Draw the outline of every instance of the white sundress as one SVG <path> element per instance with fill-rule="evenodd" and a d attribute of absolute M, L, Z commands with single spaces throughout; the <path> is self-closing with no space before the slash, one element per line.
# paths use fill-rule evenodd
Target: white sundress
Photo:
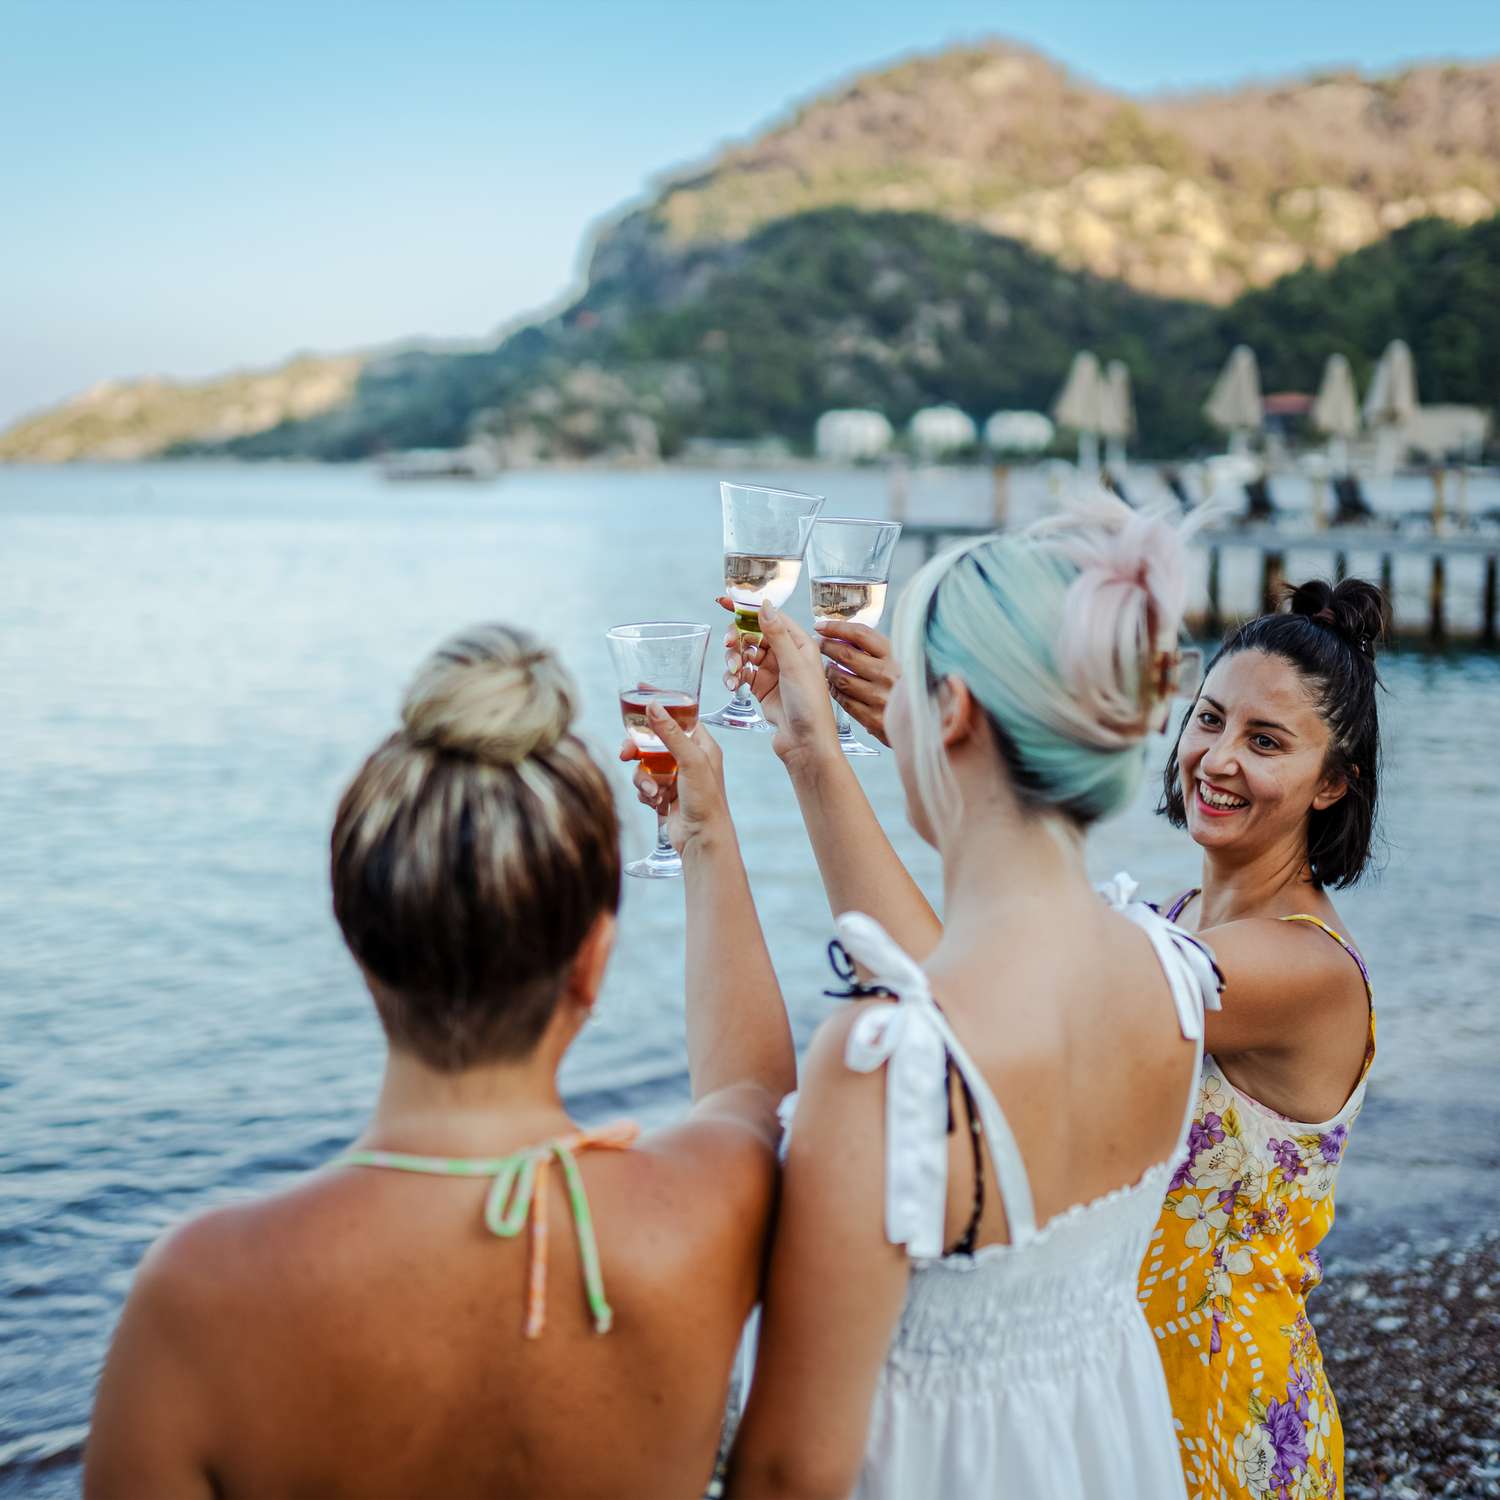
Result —
<path fill-rule="evenodd" d="M 853 1500 L 1000 1500 L 1181 1500 L 1186 1491 L 1161 1359 L 1137 1298 L 1138 1272 L 1188 1127 L 1197 1081 L 1186 1091 L 1182 1133 L 1170 1156 L 1135 1183 L 1064 1211 L 1039 1229 L 1023 1160 L 998 1102 L 932 998 L 924 972 L 871 918 L 854 912 L 837 919 L 840 941 L 896 1000 L 864 1002 L 846 1045 L 846 1063 L 859 1072 L 886 1067 L 886 1233 L 912 1260 L 909 1288 L 873 1403 L 866 1455 Z M 947 1191 L 950 1057 L 971 1091 L 1010 1227 L 1011 1244 L 980 1247 L 973 1255 L 942 1254 Z M 1121 875 L 1102 890 L 1113 906 L 1145 931 L 1167 976 L 1184 1037 L 1197 1041 L 1201 1065 L 1204 1007 L 1218 1008 L 1219 979 L 1208 950 L 1143 903 L 1132 902 L 1135 884 Z M 782 1106 L 788 1125 L 796 1097 Z"/>

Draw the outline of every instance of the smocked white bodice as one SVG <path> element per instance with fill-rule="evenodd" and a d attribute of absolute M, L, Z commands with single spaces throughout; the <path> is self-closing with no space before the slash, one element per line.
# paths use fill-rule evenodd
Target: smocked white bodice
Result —
<path fill-rule="evenodd" d="M 934 1003 L 922 970 L 867 916 L 846 913 L 837 923 L 842 944 L 895 999 L 864 1002 L 846 1047 L 846 1063 L 858 1071 L 886 1070 L 886 1232 L 912 1259 L 907 1297 L 880 1379 L 857 1500 L 932 1500 L 970 1495 L 1038 1500 L 1172 1500 L 1185 1492 L 1161 1361 L 1137 1300 L 1137 1274 L 1181 1147 L 1135 1182 L 1037 1226 L 1023 1161 L 999 1103 Z M 948 1060 L 951 1056 L 972 1093 L 1007 1216 L 1012 1242 L 966 1255 L 942 1256 L 948 1165 Z M 1202 1044 L 1204 1007 L 1218 1005 L 1218 976 L 1206 948 L 1133 897 L 1135 886 L 1122 875 L 1103 890 L 1107 900 L 1148 934 L 1168 979 L 1183 1035 Z M 795 1095 L 782 1108 L 790 1128 Z"/>

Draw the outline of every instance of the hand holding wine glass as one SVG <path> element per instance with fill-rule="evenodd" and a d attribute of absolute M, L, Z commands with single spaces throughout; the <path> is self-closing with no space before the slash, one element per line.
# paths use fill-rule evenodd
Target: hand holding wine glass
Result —
<path fill-rule="evenodd" d="M 615 672 L 622 718 L 635 756 L 643 762 L 657 782 L 675 780 L 679 766 L 671 745 L 689 744 L 698 720 L 702 671 L 710 627 L 689 622 L 656 622 L 613 627 L 606 636 Z M 649 856 L 625 866 L 625 873 L 639 878 L 672 878 L 682 875 L 681 859 L 668 834 L 665 803 L 658 800 L 657 844 Z M 671 727 L 671 742 L 660 732 L 664 723 Z"/>
<path fill-rule="evenodd" d="M 785 761 L 805 752 L 837 748 L 837 731 L 818 641 L 782 611 L 772 606 L 761 606 L 761 640 L 746 653 L 750 659 L 741 671 L 777 734 L 771 748 Z"/>
<path fill-rule="evenodd" d="M 760 640 L 759 613 L 763 605 L 780 606 L 790 596 L 798 579 L 816 518 L 824 503 L 822 495 L 726 483 L 720 485 L 723 523 L 725 588 L 733 608 L 742 651 Z M 724 728 L 767 732 L 771 727 L 757 709 L 755 700 L 742 680 L 729 704 L 704 720 Z"/>
<path fill-rule="evenodd" d="M 643 751 L 634 738 L 627 737 L 618 755 L 623 762 L 638 762 L 634 783 L 640 801 L 664 818 L 667 837 L 679 855 L 695 839 L 730 823 L 721 749 L 709 733 L 687 734 L 666 709 L 654 704 L 647 709 L 648 726 L 676 763 L 672 775 L 653 774 L 649 751 Z"/>
<path fill-rule="evenodd" d="M 836 702 L 859 724 L 887 746 L 890 742 L 885 729 L 885 711 L 901 673 L 888 637 L 867 625 L 830 619 L 816 626 L 822 652 L 830 664 L 826 675 Z"/>
<path fill-rule="evenodd" d="M 815 521 L 807 552 L 811 571 L 811 595 L 815 626 L 821 630 L 831 626 L 874 627 L 884 612 L 891 566 L 902 528 L 899 522 L 860 518 L 828 518 Z M 841 752 L 852 757 L 879 755 L 878 749 L 856 738 L 845 698 L 862 701 L 860 692 L 844 693 L 841 679 L 845 672 L 836 653 L 825 652 L 835 664 L 829 675 Z"/>

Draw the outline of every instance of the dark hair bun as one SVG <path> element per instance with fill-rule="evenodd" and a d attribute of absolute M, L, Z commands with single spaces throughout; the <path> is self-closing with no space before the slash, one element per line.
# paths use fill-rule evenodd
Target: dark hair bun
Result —
<path fill-rule="evenodd" d="M 1389 619 L 1389 606 L 1383 593 L 1377 586 L 1363 579 L 1348 578 L 1334 586 L 1321 579 L 1309 580 L 1289 590 L 1289 611 L 1330 629 L 1372 660 L 1378 644 L 1384 639 Z"/>

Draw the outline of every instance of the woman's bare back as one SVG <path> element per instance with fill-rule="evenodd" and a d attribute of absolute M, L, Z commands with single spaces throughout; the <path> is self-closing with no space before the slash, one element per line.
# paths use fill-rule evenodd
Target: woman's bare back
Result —
<path fill-rule="evenodd" d="M 580 1158 L 614 1325 L 598 1334 L 586 1303 L 575 1232 L 563 1184 L 550 1174 L 546 1327 L 537 1339 L 524 1339 L 529 1253 L 526 1238 L 499 1240 L 482 1221 L 488 1182 L 338 1168 L 277 1197 L 196 1220 L 164 1245 L 149 1268 L 191 1346 L 191 1411 L 206 1471 L 224 1497 L 442 1497 L 548 1496 L 697 1500 L 712 1470 L 734 1350 L 754 1298 L 773 1180 L 768 1150 L 745 1131 L 744 1160 L 725 1166 L 712 1193 L 696 1172 L 650 1148 Z"/>
<path fill-rule="evenodd" d="M 1033 912 L 1024 924 L 994 934 L 994 949 L 1006 953 L 1004 964 L 996 964 L 990 947 L 935 953 L 929 968 L 935 997 L 1000 1103 L 1024 1160 L 1039 1226 L 1067 1209 L 1138 1181 L 1146 1170 L 1168 1158 L 1184 1125 L 1196 1066 L 1197 1044 L 1184 1038 L 1165 973 L 1144 930 L 1099 901 L 1096 908 Z M 955 1131 L 950 1144 L 948 1227 L 951 1244 L 966 1228 L 974 1207 L 973 1151 L 965 1131 Z M 974 1241 L 979 1245 L 1007 1241 L 1008 1231 L 992 1169 L 986 1159 L 985 1206 Z M 954 1120 L 966 1118 L 955 1082 Z"/>

